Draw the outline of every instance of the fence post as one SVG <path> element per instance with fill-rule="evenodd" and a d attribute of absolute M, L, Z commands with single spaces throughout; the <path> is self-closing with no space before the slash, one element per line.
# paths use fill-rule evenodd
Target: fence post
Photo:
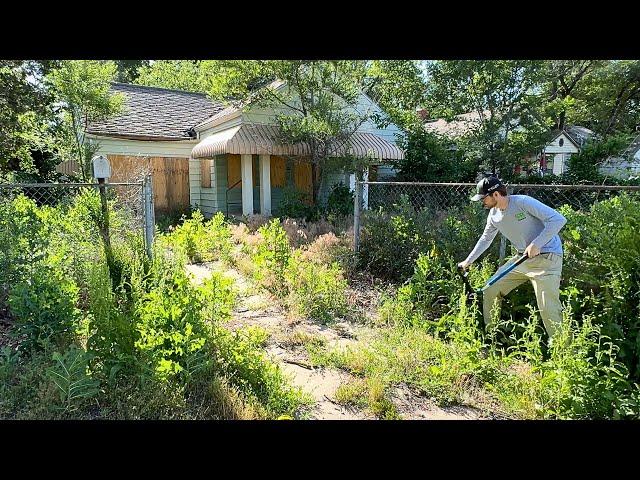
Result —
<path fill-rule="evenodd" d="M 144 209 L 144 226 L 145 244 L 148 257 L 152 260 L 153 254 L 153 247 L 155 224 L 153 198 L 152 175 L 146 175 L 143 183 Z"/>
<path fill-rule="evenodd" d="M 355 176 L 355 184 L 354 207 L 354 252 L 358 252 L 359 248 L 360 238 L 360 218 L 361 206 L 362 188 L 362 184 L 357 171 L 356 171 Z"/>

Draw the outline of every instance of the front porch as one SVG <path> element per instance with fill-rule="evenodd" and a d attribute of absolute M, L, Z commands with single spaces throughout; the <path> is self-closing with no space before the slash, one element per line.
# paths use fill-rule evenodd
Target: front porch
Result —
<path fill-rule="evenodd" d="M 277 215 L 285 190 L 289 187 L 303 193 L 310 200 L 313 196 L 312 167 L 308 159 L 308 148 L 304 145 L 278 145 L 274 140 L 274 127 L 266 125 L 242 125 L 208 136 L 194 147 L 189 164 L 191 207 L 199 208 L 207 218 L 219 211 L 229 215 L 244 215 L 261 214 L 266 216 Z M 349 153 L 381 159 L 394 159 L 402 156 L 402 151 L 395 146 L 374 135 L 361 133 L 357 135 Z M 339 183 L 354 187 L 354 174 L 344 171 L 326 173 L 321 186 L 320 200 L 325 201 L 332 185 Z M 337 158 L 343 152 L 337 152 Z"/>

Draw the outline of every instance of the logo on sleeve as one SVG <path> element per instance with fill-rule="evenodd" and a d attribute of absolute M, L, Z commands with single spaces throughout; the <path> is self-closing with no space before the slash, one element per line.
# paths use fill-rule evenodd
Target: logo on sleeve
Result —
<path fill-rule="evenodd" d="M 521 221 L 525 219 L 526 217 L 526 213 L 522 211 L 518 212 L 517 212 L 515 216 L 518 221 Z"/>

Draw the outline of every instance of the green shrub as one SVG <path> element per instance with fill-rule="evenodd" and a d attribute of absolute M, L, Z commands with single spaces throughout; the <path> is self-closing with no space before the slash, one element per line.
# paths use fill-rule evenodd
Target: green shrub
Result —
<path fill-rule="evenodd" d="M 12 287 L 9 293 L 8 303 L 10 311 L 15 320 L 18 335 L 25 335 L 20 348 L 29 349 L 33 348 L 41 349 L 45 341 L 52 340 L 64 346 L 71 339 L 80 313 L 76 306 L 78 299 L 78 288 L 73 281 L 58 268 L 42 264 L 38 269 L 34 271 L 29 279 L 21 281 Z"/>
<path fill-rule="evenodd" d="M 428 208 L 417 210 L 411 204 L 408 197 L 402 196 L 400 202 L 388 211 L 378 210 L 363 212 L 363 223 L 360 246 L 358 254 L 360 266 L 375 275 L 393 281 L 402 282 L 411 277 L 415 263 L 419 255 L 428 251 L 434 243 L 439 250 L 445 252 L 457 261 L 464 259 L 476 243 L 484 227 L 486 216 L 478 205 L 468 205 L 441 211 Z M 488 254 L 489 258 L 496 258 L 500 243 L 495 241 Z"/>
<path fill-rule="evenodd" d="M 214 329 L 213 353 L 217 367 L 230 382 L 250 398 L 255 398 L 265 406 L 270 417 L 275 418 L 280 415 L 293 415 L 298 408 L 309 401 L 299 387 L 290 387 L 287 380 L 279 366 L 267 359 L 261 347 L 265 340 L 264 330 L 253 327 L 231 332 L 223 328 Z"/>
<path fill-rule="evenodd" d="M 563 268 L 563 282 L 566 291 L 572 290 L 578 293 L 573 297 L 572 306 L 577 316 L 590 315 L 595 323 L 602 327 L 602 332 L 620 346 L 619 358 L 630 370 L 633 379 L 640 379 L 640 254 L 640 200 L 627 194 L 622 194 L 614 198 L 594 204 L 588 212 L 576 212 L 568 208 L 561 209 L 568 221 L 562 233 L 565 256 Z"/>
<path fill-rule="evenodd" d="M 205 346 L 209 336 L 210 327 L 205 324 L 205 320 L 217 321 L 217 318 L 206 318 L 206 314 L 225 312 L 230 311 L 230 306 L 223 303 L 233 303 L 233 298 L 220 299 L 220 292 L 214 293 L 216 288 L 225 282 L 218 279 L 208 280 L 198 287 L 193 287 L 183 270 L 172 271 L 169 277 L 163 280 L 140 299 L 136 308 L 138 322 L 136 327 L 140 335 L 134 346 L 141 352 L 144 362 L 152 369 L 159 378 L 164 379 L 178 375 L 186 380 L 197 371 L 205 367 L 208 361 Z M 216 305 L 211 307 L 210 298 L 215 298 Z"/>
<path fill-rule="evenodd" d="M 293 255 L 290 260 L 286 276 L 289 293 L 287 303 L 289 307 L 295 314 L 324 322 L 331 322 L 337 317 L 342 317 L 347 313 L 346 292 L 347 284 L 338 265 L 334 263 L 329 266 L 303 260 L 300 255 Z"/>
<path fill-rule="evenodd" d="M 261 239 L 252 256 L 252 259 L 256 267 L 255 272 L 256 278 L 261 284 L 264 287 L 279 298 L 284 298 L 287 294 L 287 288 L 285 275 L 291 254 L 291 248 L 285 231 L 282 227 L 278 219 L 273 219 L 272 221 L 258 229 Z"/>
<path fill-rule="evenodd" d="M 277 215 L 282 218 L 304 219 L 307 221 L 316 221 L 319 217 L 319 211 L 317 206 L 311 205 L 311 200 L 309 194 L 303 192 L 292 186 L 285 186 L 282 190 L 282 195 L 277 210 Z"/>
<path fill-rule="evenodd" d="M 0 302 L 5 303 L 10 287 L 28 279 L 40 263 L 47 255 L 47 251 L 51 238 L 51 232 L 47 229 L 46 217 L 33 200 L 29 199 L 23 195 L 19 195 L 14 200 L 0 202 Z"/>
<path fill-rule="evenodd" d="M 342 217 L 352 214 L 354 207 L 354 192 L 349 189 L 349 187 L 340 183 L 333 186 L 332 189 L 327 198 L 326 212 L 329 216 Z"/>
<path fill-rule="evenodd" d="M 197 263 L 221 258 L 226 259 L 229 255 L 232 247 L 231 234 L 222 212 L 218 212 L 209 220 L 205 223 L 203 214 L 198 210 L 192 213 L 191 219 L 187 219 L 168 234 L 161 234 L 159 243 L 169 245 L 186 255 L 189 261 Z"/>

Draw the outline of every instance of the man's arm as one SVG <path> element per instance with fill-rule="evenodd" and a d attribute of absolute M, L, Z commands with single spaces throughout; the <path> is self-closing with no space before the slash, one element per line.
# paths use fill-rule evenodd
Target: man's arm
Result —
<path fill-rule="evenodd" d="M 459 264 L 465 268 L 478 258 L 483 252 L 487 250 L 498 233 L 498 230 L 491 222 L 490 214 L 487 218 L 487 222 L 483 232 L 473 249 L 465 260 Z"/>
<path fill-rule="evenodd" d="M 554 235 L 558 234 L 567 221 L 565 217 L 555 210 L 534 198 L 528 197 L 522 203 L 523 208 L 532 215 L 541 220 L 544 224 L 544 228 L 540 234 L 531 242 L 534 246 L 540 249 L 551 240 Z"/>

